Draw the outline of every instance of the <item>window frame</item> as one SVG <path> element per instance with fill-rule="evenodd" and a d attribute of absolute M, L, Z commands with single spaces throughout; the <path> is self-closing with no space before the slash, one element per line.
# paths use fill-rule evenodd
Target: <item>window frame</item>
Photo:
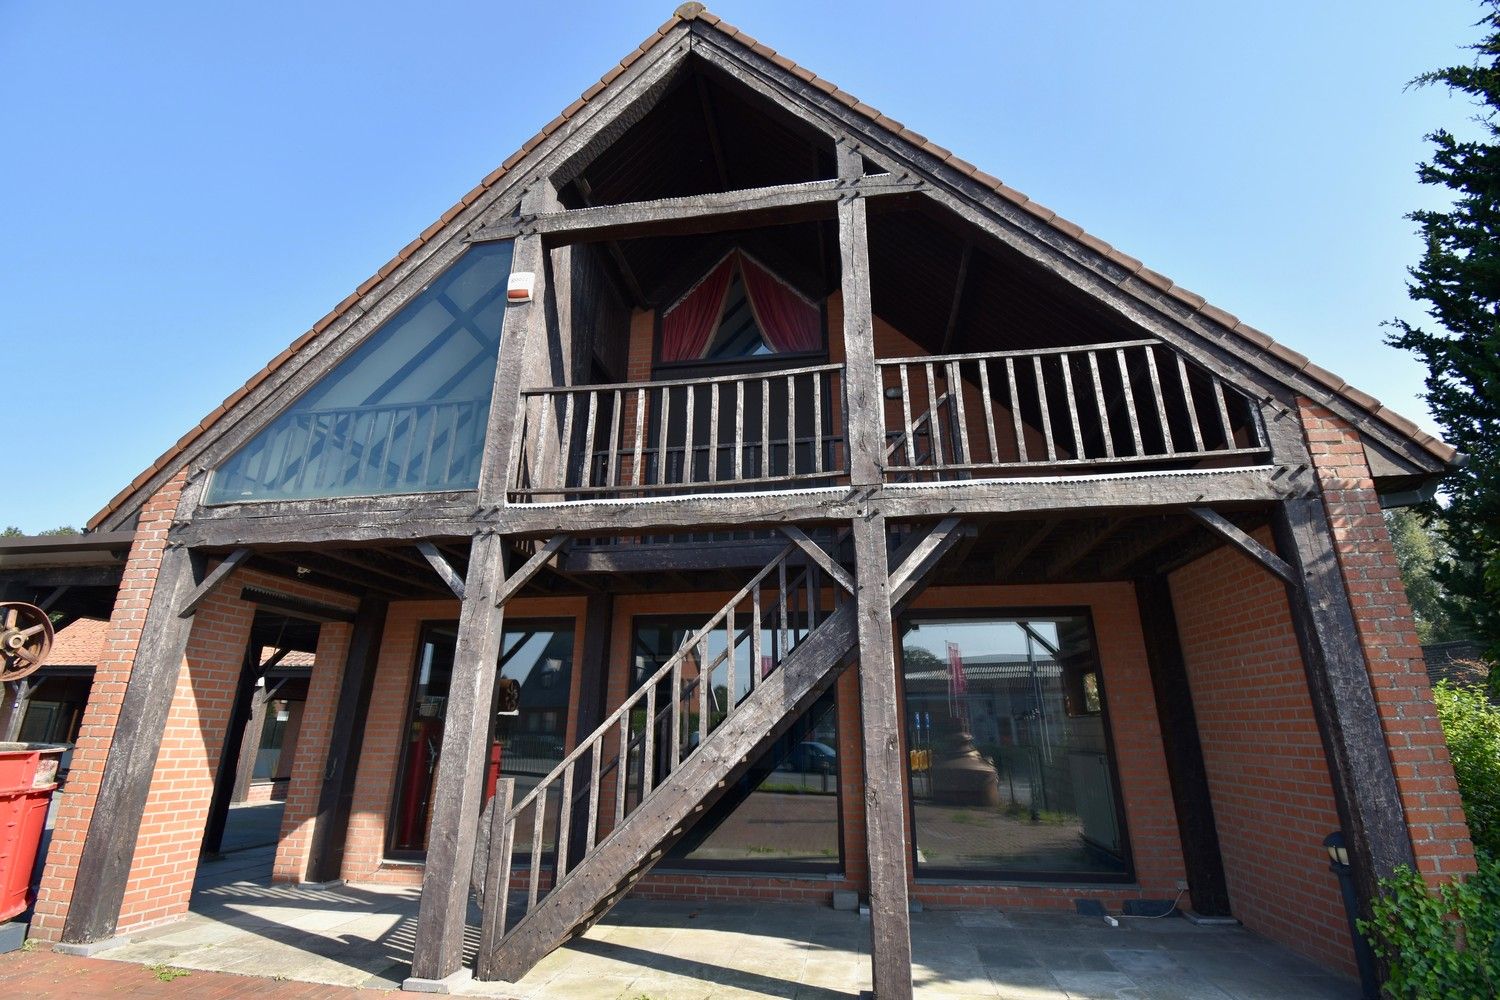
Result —
<path fill-rule="evenodd" d="M 428 851 L 394 847 L 395 825 L 399 812 L 405 770 L 408 758 L 409 742 L 405 737 L 411 725 L 416 702 L 416 681 L 419 674 L 423 646 L 432 630 L 443 627 L 459 628 L 459 620 L 455 618 L 424 618 L 419 622 L 414 654 L 407 680 L 407 699 L 398 736 L 398 754 L 389 795 L 382 839 L 382 860 L 400 863 L 424 862 Z M 521 616 L 508 620 L 503 630 L 509 632 L 511 623 L 571 632 L 574 638 L 574 656 L 570 668 L 569 689 L 574 681 L 573 671 L 578 669 L 578 618 L 565 615 L 545 615 L 541 616 Z M 487 748 L 493 743 L 499 683 L 492 692 L 485 744 Z M 530 864 L 529 843 L 525 846 L 518 844 L 513 859 L 513 868 Z M 570 690 L 567 702 L 570 715 L 578 710 Z M 564 731 L 570 725 L 577 726 L 576 716 L 564 721 Z M 497 683 L 504 665 L 503 659 L 497 663 L 496 678 Z"/>
<path fill-rule="evenodd" d="M 767 875 L 779 877 L 825 877 L 842 874 L 845 870 L 846 849 L 845 844 L 843 766 L 842 746 L 837 746 L 840 765 L 834 772 L 834 796 L 836 816 L 836 855 L 825 862 L 770 862 L 753 859 L 733 860 L 672 857 L 669 850 L 653 869 L 661 873 Z M 706 611 L 697 616 L 691 613 L 644 613 L 631 616 L 628 654 L 624 665 L 626 697 L 634 692 L 634 661 L 638 631 L 643 624 L 683 627 L 690 631 L 700 629 L 713 612 Z M 836 743 L 842 740 L 843 729 L 835 687 L 830 687 L 825 696 L 833 698 L 831 709 Z"/>
<path fill-rule="evenodd" d="M 905 722 L 900 727 L 900 740 L 909 765 L 903 770 L 906 785 L 909 856 L 914 879 L 919 882 L 948 883 L 1092 884 L 1129 885 L 1138 883 L 1132 840 L 1120 780 L 1117 749 L 1110 715 L 1108 685 L 1104 676 L 1105 667 L 1091 606 L 1048 605 L 1031 607 L 1022 606 L 909 609 L 896 620 L 895 658 L 900 682 L 899 701 L 903 721 L 906 714 L 907 690 L 903 640 L 910 622 L 976 621 L 1028 621 L 1037 619 L 1070 617 L 1083 619 L 1093 651 L 1098 672 L 1100 712 L 1116 821 L 1120 834 L 1123 871 L 1118 873 L 970 867 L 962 868 L 936 866 L 918 861 L 917 821 Z"/>

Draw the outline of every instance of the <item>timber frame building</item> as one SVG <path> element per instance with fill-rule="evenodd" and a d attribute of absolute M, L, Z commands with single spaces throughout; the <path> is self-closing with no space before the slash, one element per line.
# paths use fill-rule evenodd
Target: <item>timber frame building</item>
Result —
<path fill-rule="evenodd" d="M 1233 917 L 1336 971 L 1353 971 L 1351 944 L 1321 839 L 1342 829 L 1366 905 L 1378 878 L 1407 862 L 1436 880 L 1472 870 L 1472 850 L 1381 510 L 1427 491 L 1457 455 L 1377 401 L 690 3 L 117 496 L 74 547 L 111 550 L 118 590 L 38 900 L 33 933 L 62 942 L 100 942 L 182 916 L 205 827 L 223 804 L 212 777 L 254 686 L 267 615 L 299 623 L 300 647 L 315 652 L 274 872 L 278 880 L 422 884 L 412 976 L 438 980 L 460 970 L 471 882 L 484 914 L 476 976 L 512 980 L 628 893 L 677 898 L 827 901 L 836 889 L 869 896 L 876 994 L 911 995 L 908 907 L 1068 908 L 1088 899 L 1113 909 L 1170 905 Z M 0 572 L 20 596 L 75 570 L 20 568 L 0 545 Z"/>

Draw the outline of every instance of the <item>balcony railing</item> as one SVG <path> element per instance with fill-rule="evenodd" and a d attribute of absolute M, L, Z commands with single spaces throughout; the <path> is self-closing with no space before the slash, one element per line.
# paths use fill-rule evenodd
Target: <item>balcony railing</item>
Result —
<path fill-rule="evenodd" d="M 523 390 L 521 444 L 511 479 L 513 495 L 521 499 L 568 499 L 742 490 L 771 485 L 819 485 L 839 482 L 848 473 L 843 428 L 843 370 L 841 365 L 821 365 L 794 369 L 677 380 Z"/>
<path fill-rule="evenodd" d="M 887 446 L 884 470 L 888 481 L 934 481 L 1055 469 L 1059 472 L 1099 466 L 1169 467 L 1203 465 L 1212 460 L 1252 461 L 1269 454 L 1255 401 L 1157 341 L 1140 340 L 1069 348 L 881 360 Z"/>

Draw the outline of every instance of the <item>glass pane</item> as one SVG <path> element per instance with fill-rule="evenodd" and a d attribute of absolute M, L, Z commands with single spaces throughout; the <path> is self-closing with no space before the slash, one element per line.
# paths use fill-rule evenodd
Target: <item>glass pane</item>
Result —
<path fill-rule="evenodd" d="M 1060 617 L 911 620 L 905 623 L 902 652 L 907 733 L 918 870 L 927 874 L 1030 876 L 1126 876 L 1130 870 L 1115 797 L 1115 780 L 1102 706 L 1104 695 L 1088 620 L 1081 616 Z"/>
<path fill-rule="evenodd" d="M 498 712 L 485 780 L 486 797 L 492 795 L 499 776 L 514 777 L 516 799 L 528 794 L 565 756 L 574 636 L 572 621 L 507 622 L 496 689 L 500 680 L 515 681 L 520 691 L 515 712 Z M 399 852 L 426 850 L 432 793 L 441 767 L 441 745 L 457 637 L 457 625 L 443 624 L 427 627 L 420 648 L 402 766 L 398 779 L 396 811 L 391 819 L 391 847 Z M 552 794 L 545 815 L 543 845 L 549 852 L 555 847 L 559 798 Z M 517 819 L 516 854 L 529 854 L 533 829 L 530 811 Z"/>
<path fill-rule="evenodd" d="M 839 861 L 839 802 L 836 715 L 831 692 L 809 709 L 689 830 L 667 855 L 680 866 L 727 866 L 768 870 L 834 869 Z M 689 753 L 699 743 L 699 695 L 695 682 L 702 668 L 710 665 L 710 731 L 728 715 L 729 669 L 723 625 L 710 632 L 703 645 L 705 663 L 694 650 L 683 662 L 682 679 L 687 692 L 683 706 L 682 755 Z M 680 649 L 685 640 L 704 626 L 706 618 L 641 618 L 635 622 L 630 685 L 632 692 Z M 760 675 L 778 661 L 781 644 L 791 649 L 807 635 L 805 617 L 797 613 L 784 633 L 773 627 L 762 628 Z M 735 704 L 747 697 L 752 687 L 751 645 L 748 636 L 748 615 L 739 615 L 735 652 Z M 660 712 L 653 774 L 658 783 L 668 775 L 670 713 Z M 632 756 L 627 795 L 629 803 L 638 801 L 643 766 L 639 749 Z M 671 696 L 668 680 L 658 687 L 657 702 L 663 706 Z M 644 710 L 632 719 L 632 735 L 644 732 Z"/>
<path fill-rule="evenodd" d="M 405 493 L 472 488 L 476 486 L 498 350 L 511 252 L 509 242 L 480 245 L 467 253 L 286 410 L 216 470 L 206 498 L 209 503 Z"/>

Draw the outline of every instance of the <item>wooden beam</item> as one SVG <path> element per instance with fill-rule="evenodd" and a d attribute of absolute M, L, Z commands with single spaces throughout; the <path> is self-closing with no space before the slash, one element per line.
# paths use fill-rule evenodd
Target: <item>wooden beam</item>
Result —
<path fill-rule="evenodd" d="M 1065 574 L 1116 533 L 1127 521 L 1122 518 L 1108 518 L 1090 522 L 1074 531 L 1049 562 L 1045 570 L 1045 577 L 1055 579 Z"/>
<path fill-rule="evenodd" d="M 207 816 L 200 845 L 200 854 L 213 856 L 220 853 L 229 811 L 238 777 L 238 766 L 253 712 L 258 680 L 262 673 L 259 648 L 252 643 L 244 651 L 228 722 L 223 730 Z"/>
<path fill-rule="evenodd" d="M 722 149 L 716 117 L 708 90 L 706 78 L 700 74 L 695 77 L 696 86 L 710 148 L 713 156 L 722 191 L 728 191 L 731 187 L 728 166 Z"/>
<path fill-rule="evenodd" d="M 85 944 L 106 940 L 114 936 L 167 717 L 182 666 L 193 619 L 177 613 L 204 578 L 203 559 L 182 546 L 168 543 L 158 563 L 155 583 L 109 747 L 77 870 L 61 940 L 67 943 Z"/>
<path fill-rule="evenodd" d="M 856 488 L 877 486 L 881 483 L 885 449 L 884 404 L 881 376 L 875 358 L 866 201 L 862 196 L 844 197 L 844 192 L 857 192 L 863 177 L 863 159 L 860 150 L 842 142 L 836 149 L 838 169 L 838 219 L 845 361 L 845 415 L 851 485 Z"/>
<path fill-rule="evenodd" d="M 250 558 L 252 554 L 250 548 L 242 547 L 236 549 L 222 562 L 217 565 L 207 576 L 184 600 L 181 608 L 178 612 L 179 617 L 186 618 L 191 617 L 197 609 L 232 572 Z"/>
<path fill-rule="evenodd" d="M 417 542 L 416 547 L 433 569 L 453 593 L 457 597 L 461 600 L 465 597 L 464 582 L 444 556 L 431 541 L 423 540 Z"/>
<path fill-rule="evenodd" d="M 1034 529 L 1030 535 L 1008 551 L 996 556 L 993 572 L 997 582 L 1004 582 L 1037 548 L 1043 544 L 1060 522 L 1058 519 L 1047 519 Z"/>
<path fill-rule="evenodd" d="M 1151 576 L 1135 581 L 1136 598 L 1174 804 L 1192 908 L 1202 915 L 1227 916 L 1231 912 L 1213 805 L 1196 714 L 1168 580 L 1162 576 Z"/>
<path fill-rule="evenodd" d="M 912 996 L 911 946 L 907 873 L 909 851 L 906 817 L 906 765 L 901 736 L 900 688 L 893 644 L 892 592 L 887 562 L 887 523 L 881 515 L 853 519 L 857 585 L 856 592 L 863 761 L 864 765 L 866 842 L 869 874 L 874 995 L 884 1000 L 909 1000 Z"/>
<path fill-rule="evenodd" d="M 462 607 L 440 755 L 442 762 L 433 794 L 432 814 L 410 975 L 420 979 L 443 979 L 462 966 L 466 909 L 483 793 L 483 774 L 489 755 L 495 682 L 501 653 L 504 612 L 498 600 L 505 581 L 504 556 L 507 545 L 502 535 L 486 532 L 474 540 Z"/>
<path fill-rule="evenodd" d="M 339 683 L 338 695 L 308 853 L 306 879 L 317 883 L 340 878 L 366 722 L 373 696 L 377 666 L 388 610 L 386 600 L 369 595 L 359 602 Z M 321 664 L 314 669 L 331 669 L 332 664 Z"/>
<path fill-rule="evenodd" d="M 701 234 L 793 223 L 833 217 L 839 204 L 853 192 L 867 198 L 912 195 L 922 189 L 920 182 L 886 175 L 875 175 L 850 182 L 839 180 L 819 180 L 682 197 L 581 208 L 528 215 L 487 226 L 468 236 L 469 243 L 514 239 L 518 235 L 544 234 L 549 247 L 573 243 Z"/>
<path fill-rule="evenodd" d="M 949 314 L 941 344 L 940 354 L 950 354 L 958 327 L 967 277 L 973 251 L 973 243 L 965 242 L 960 260 Z"/>
<path fill-rule="evenodd" d="M 502 606 L 512 597 L 555 555 L 570 541 L 570 536 L 560 533 L 552 537 L 517 570 L 506 579 L 498 592 L 497 607 Z"/>
<path fill-rule="evenodd" d="M 889 585 L 894 603 L 900 604 L 911 591 L 918 581 L 925 579 L 936 564 L 958 540 L 962 530 L 960 519 L 954 517 L 944 519 L 931 527 L 922 538 L 903 553 L 897 568 L 890 575 Z"/>
<path fill-rule="evenodd" d="M 1210 508 L 1194 507 L 1188 510 L 1193 518 L 1232 545 L 1240 550 L 1289 585 L 1300 586 L 1301 581 L 1295 570 L 1286 561 L 1220 514 Z"/>
<path fill-rule="evenodd" d="M 1272 524 L 1277 547 L 1292 566 L 1297 583 L 1287 585 L 1287 596 L 1335 794 L 1335 800 L 1350 855 L 1362 916 L 1369 918 L 1369 903 L 1380 895 L 1379 881 L 1403 864 L 1415 867 L 1413 845 L 1362 646 L 1338 560 L 1331 527 L 1320 497 L 1284 501 L 1273 508 Z"/>
<path fill-rule="evenodd" d="M 833 560 L 821 546 L 810 538 L 800 529 L 792 525 L 783 525 L 780 530 L 805 554 L 847 592 L 852 594 L 855 588 L 853 579 L 845 568 Z"/>

